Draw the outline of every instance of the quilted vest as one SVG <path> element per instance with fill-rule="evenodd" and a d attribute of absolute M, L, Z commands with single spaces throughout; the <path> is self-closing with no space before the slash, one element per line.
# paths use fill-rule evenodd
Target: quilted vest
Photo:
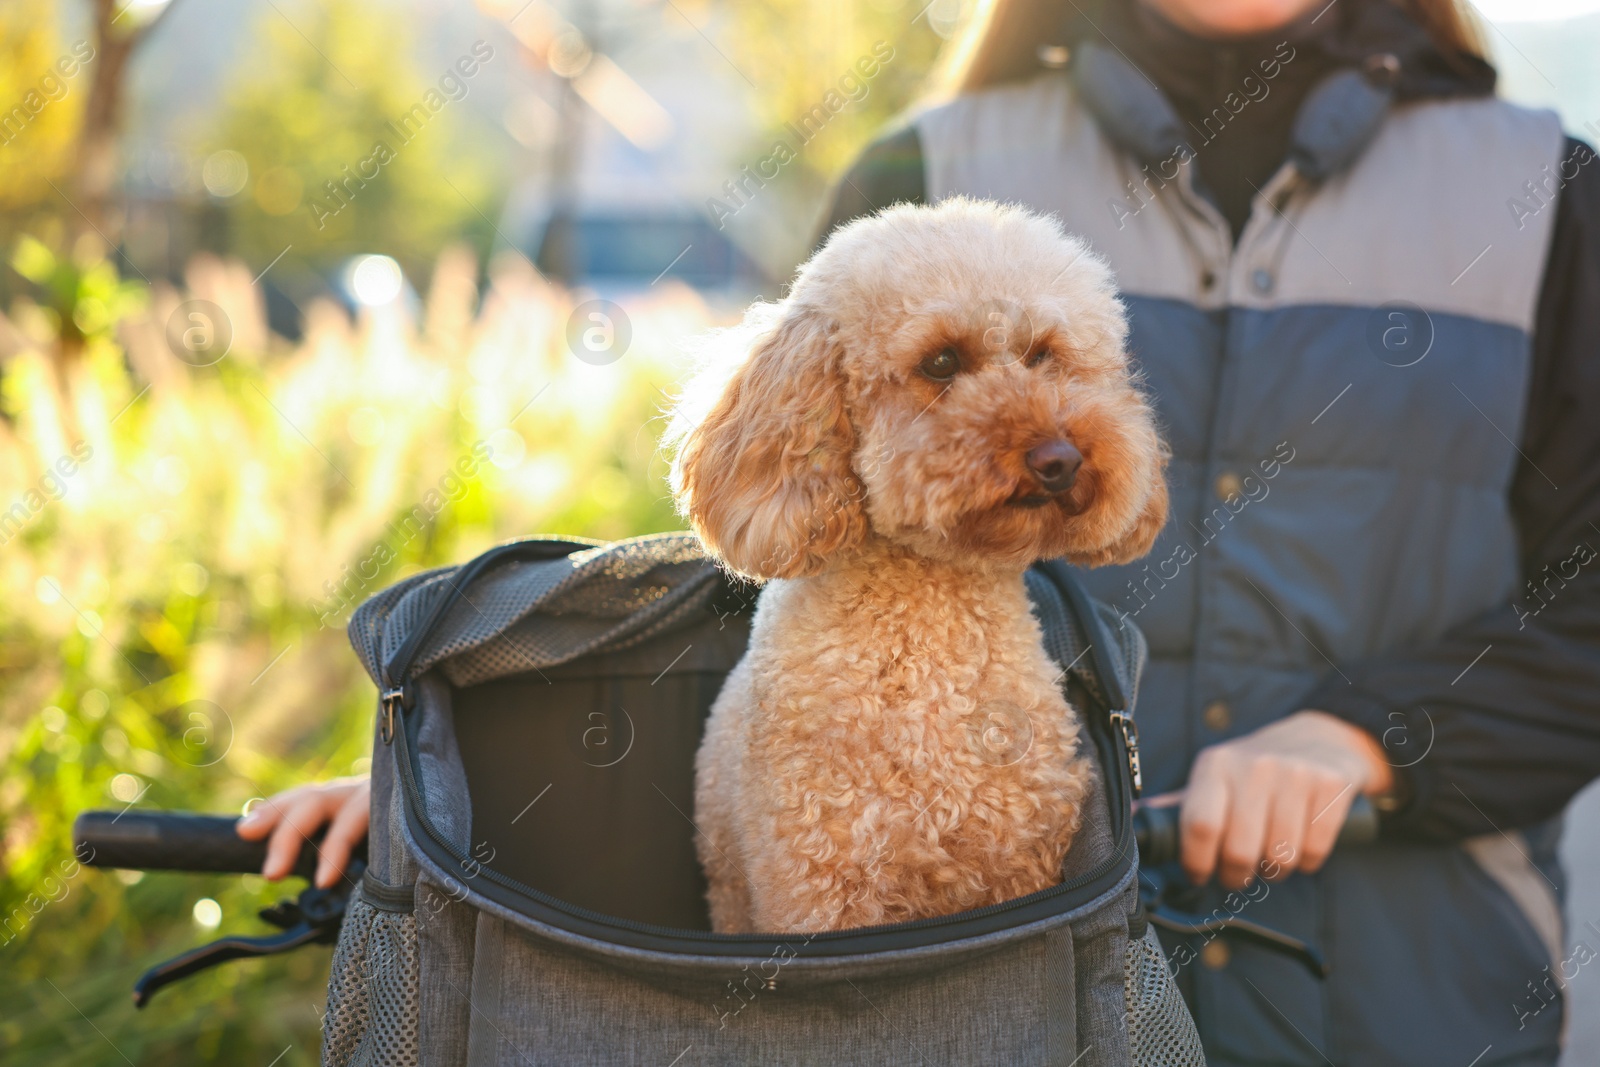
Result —
<path fill-rule="evenodd" d="M 960 194 L 1022 203 L 1055 214 L 1111 261 L 1131 313 L 1131 343 L 1172 445 L 1170 522 L 1146 560 L 1088 573 L 1086 585 L 1143 628 L 1153 653 L 1140 701 L 1147 793 L 1181 787 L 1198 750 L 1295 712 L 1312 687 L 1347 664 L 1423 643 L 1508 600 L 1520 583 L 1516 533 L 1508 504 L 1530 375 L 1530 336 L 1555 206 L 1537 193 L 1565 144 L 1557 118 L 1490 98 L 1396 104 L 1353 72 L 1333 75 L 1311 92 L 1296 119 L 1288 163 L 1261 189 L 1237 245 L 1223 217 L 1196 188 L 1194 153 L 1226 152 L 1232 106 L 1188 128 L 1144 76 L 1112 53 L 1084 45 L 1070 70 L 960 97 L 917 116 L 929 200 Z M 1321 982 L 1292 960 L 1237 939 L 1169 946 L 1213 1064 L 1367 1067 L 1554 1062 L 1562 1013 L 1550 976 L 1559 973 L 1562 931 L 1550 851 L 1518 834 L 1493 833 L 1455 845 L 1384 843 L 1336 855 L 1320 873 L 1254 889 L 1241 914 L 1322 947 L 1333 973 Z M 1430 737 L 1385 737 L 1397 766 L 1424 757 Z M 1240 909 L 1214 888 L 1198 910 Z"/>

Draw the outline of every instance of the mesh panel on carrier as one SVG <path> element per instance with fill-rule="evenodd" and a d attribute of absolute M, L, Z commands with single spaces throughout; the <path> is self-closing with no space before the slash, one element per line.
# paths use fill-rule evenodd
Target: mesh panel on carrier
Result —
<path fill-rule="evenodd" d="M 1153 928 L 1147 928 L 1144 938 L 1129 941 L 1125 977 L 1125 996 L 1131 1060 L 1136 1067 L 1204 1067 L 1204 1054 L 1194 1023 L 1183 1001 Z"/>

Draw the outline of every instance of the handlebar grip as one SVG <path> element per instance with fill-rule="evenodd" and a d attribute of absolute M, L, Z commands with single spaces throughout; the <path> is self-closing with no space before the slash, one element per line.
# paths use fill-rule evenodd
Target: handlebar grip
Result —
<path fill-rule="evenodd" d="M 236 835 L 237 817 L 184 812 L 130 811 L 85 811 L 75 819 L 73 835 L 75 851 L 82 863 L 96 867 L 242 874 L 259 873 L 266 858 L 267 840 L 247 841 Z M 310 880 L 318 858 L 316 847 L 301 848 L 292 874 Z M 319 845 L 324 831 L 320 830 L 311 837 L 312 846 Z"/>
<path fill-rule="evenodd" d="M 1133 827 L 1142 866 L 1153 867 L 1176 862 L 1181 854 L 1179 823 L 1179 804 L 1166 807 L 1144 807 L 1133 813 Z M 1378 838 L 1379 824 L 1377 812 L 1366 796 L 1356 796 L 1335 841 L 1335 849 L 1370 843 Z"/>

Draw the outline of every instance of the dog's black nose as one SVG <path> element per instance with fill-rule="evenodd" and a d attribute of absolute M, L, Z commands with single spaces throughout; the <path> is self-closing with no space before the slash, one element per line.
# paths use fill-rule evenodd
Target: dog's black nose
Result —
<path fill-rule="evenodd" d="M 1029 468 L 1036 476 L 1045 491 L 1052 494 L 1064 492 L 1072 488 L 1083 458 L 1077 448 L 1066 440 L 1054 440 L 1031 449 L 1026 455 L 1026 461 Z"/>

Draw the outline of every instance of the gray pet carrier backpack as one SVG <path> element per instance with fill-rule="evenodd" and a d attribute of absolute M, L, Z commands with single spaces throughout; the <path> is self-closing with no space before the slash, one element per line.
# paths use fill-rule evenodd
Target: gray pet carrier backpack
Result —
<path fill-rule="evenodd" d="M 1076 1067 L 1203 1064 L 1198 1040 L 1158 942 L 1139 908 L 1129 812 L 1138 764 L 1130 711 L 1145 652 L 1142 636 L 1086 597 L 1067 567 L 1047 562 L 1028 571 L 1028 591 L 1098 767 L 1096 790 L 1057 887 L 975 911 L 881 927 L 798 935 L 711 934 L 691 823 L 693 760 L 712 700 L 744 649 L 757 589 L 732 579 L 705 559 L 694 537 L 677 533 L 606 544 L 549 538 L 505 544 L 464 565 L 413 576 L 366 601 L 349 626 L 353 643 L 380 690 L 368 867 L 346 916 L 333 959 L 322 1057 L 327 1065 L 560 1065 L 983 1065 Z"/>

